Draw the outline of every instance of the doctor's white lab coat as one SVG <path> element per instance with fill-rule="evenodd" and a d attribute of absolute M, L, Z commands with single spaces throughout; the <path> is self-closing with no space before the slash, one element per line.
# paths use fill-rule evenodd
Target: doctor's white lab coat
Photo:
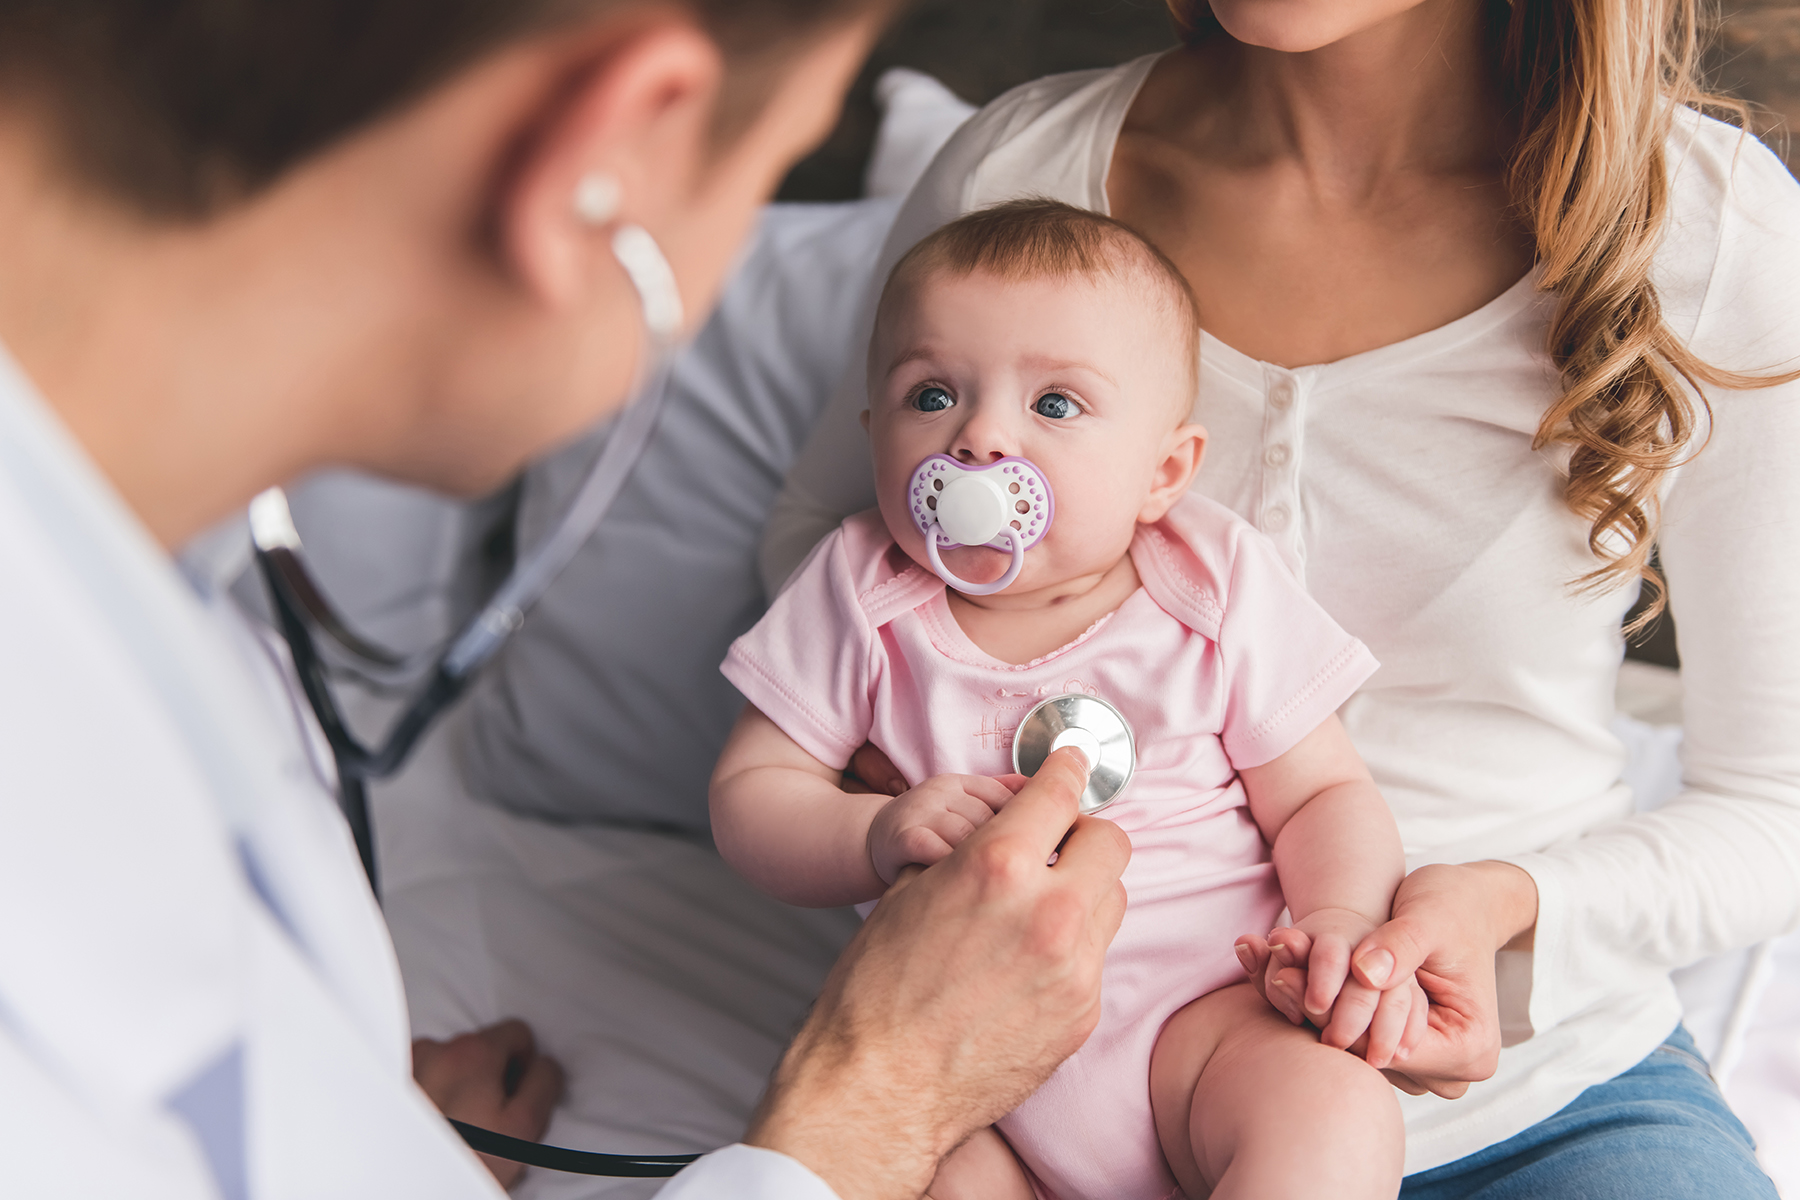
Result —
<path fill-rule="evenodd" d="M 0 1164 L 0 1193 L 23 1197 L 167 1197 L 468 1198 L 500 1196 L 496 1183 L 411 1081 L 407 1016 L 393 950 L 277 659 L 210 580 L 184 577 L 0 350 Z M 776 1153 L 735 1146 L 684 1172 L 665 1197 L 831 1197 L 806 1168 Z"/>

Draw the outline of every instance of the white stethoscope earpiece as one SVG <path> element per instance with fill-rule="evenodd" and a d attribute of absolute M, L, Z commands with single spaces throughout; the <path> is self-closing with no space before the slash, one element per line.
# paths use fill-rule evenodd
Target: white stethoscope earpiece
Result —
<path fill-rule="evenodd" d="M 672 268 L 654 238 L 640 225 L 625 223 L 612 232 L 611 249 L 637 291 L 647 328 L 661 350 L 677 339 L 685 320 L 685 309 Z M 614 222 L 621 209 L 624 191 L 617 177 L 606 171 L 594 170 L 581 175 L 574 190 L 571 207 L 580 223 L 599 230 Z"/>
<path fill-rule="evenodd" d="M 618 178 L 607 172 L 596 170 L 585 173 L 577 183 L 573 198 L 573 209 L 577 217 L 585 224 L 598 227 L 610 223 L 618 213 L 623 198 L 623 190 Z"/>

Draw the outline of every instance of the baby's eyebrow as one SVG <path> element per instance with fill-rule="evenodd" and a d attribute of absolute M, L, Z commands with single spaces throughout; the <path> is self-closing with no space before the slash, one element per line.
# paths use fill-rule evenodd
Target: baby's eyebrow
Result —
<path fill-rule="evenodd" d="M 1021 364 L 1035 371 L 1053 375 L 1077 371 L 1087 373 L 1099 378 L 1115 389 L 1119 387 L 1116 379 L 1108 373 L 1088 362 L 1059 359 L 1047 356 L 1025 356 L 1020 360 Z"/>
<path fill-rule="evenodd" d="M 906 350 L 896 356 L 887 366 L 886 373 L 890 375 L 900 368 L 912 362 L 933 359 L 937 356 L 933 348 L 926 346 L 917 346 Z"/>

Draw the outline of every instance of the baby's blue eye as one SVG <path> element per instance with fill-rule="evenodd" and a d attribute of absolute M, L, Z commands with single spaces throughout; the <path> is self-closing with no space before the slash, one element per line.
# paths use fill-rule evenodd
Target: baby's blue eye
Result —
<path fill-rule="evenodd" d="M 1076 408 L 1067 397 L 1059 393 L 1051 392 L 1039 397 L 1033 405 L 1034 411 L 1047 418 L 1062 419 L 1072 414 Z"/>
<path fill-rule="evenodd" d="M 920 412 L 939 412 L 953 406 L 955 401 L 946 390 L 938 387 L 927 387 L 919 392 L 914 398 L 913 407 Z"/>

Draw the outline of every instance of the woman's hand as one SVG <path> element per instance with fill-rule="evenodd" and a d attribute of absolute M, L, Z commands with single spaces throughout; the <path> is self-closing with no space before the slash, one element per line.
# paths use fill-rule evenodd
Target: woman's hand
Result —
<path fill-rule="evenodd" d="M 844 791 L 855 794 L 878 794 L 898 797 L 910 786 L 885 753 L 872 743 L 866 742 L 853 755 L 848 768 L 844 773 L 842 785 Z"/>
<path fill-rule="evenodd" d="M 1412 972 L 1431 1001 L 1424 1035 L 1409 1053 L 1397 1056 L 1387 1073 L 1397 1086 L 1415 1095 L 1428 1091 L 1451 1099 L 1463 1095 L 1471 1082 L 1488 1079 L 1497 1068 L 1501 1043 L 1494 966 L 1494 953 L 1510 944 L 1525 947 L 1537 920 L 1537 891 L 1528 872 L 1499 861 L 1460 865 L 1426 865 L 1406 877 L 1396 895 L 1391 919 L 1361 942 L 1352 955 L 1352 973 L 1367 986 L 1379 987 Z"/>
<path fill-rule="evenodd" d="M 1426 1032 L 1428 1001 L 1412 975 L 1395 975 L 1386 988 L 1373 988 L 1350 972 L 1351 954 L 1375 928 L 1365 916 L 1346 910 L 1321 909 L 1296 922 L 1294 927 L 1275 929 L 1266 939 L 1252 934 L 1239 939 L 1236 948 L 1239 960 L 1264 998 L 1295 1025 L 1309 1023 L 1319 1030 L 1322 1043 L 1355 1053 L 1379 1069 L 1388 1067 L 1396 1056 L 1414 1050 Z"/>
<path fill-rule="evenodd" d="M 847 948 L 777 1072 L 746 1142 L 787 1153 L 809 1167 L 848 1200 L 917 1197 L 930 1182 L 940 1159 L 970 1134 L 1014 1108 L 1084 1041 L 1098 1021 L 1102 962 L 1126 907 L 1120 876 L 1129 857 L 1129 841 L 1111 821 L 1077 816 L 1077 798 L 1087 779 L 1076 751 L 1055 753 L 1004 807 L 936 867 L 906 870 Z"/>

